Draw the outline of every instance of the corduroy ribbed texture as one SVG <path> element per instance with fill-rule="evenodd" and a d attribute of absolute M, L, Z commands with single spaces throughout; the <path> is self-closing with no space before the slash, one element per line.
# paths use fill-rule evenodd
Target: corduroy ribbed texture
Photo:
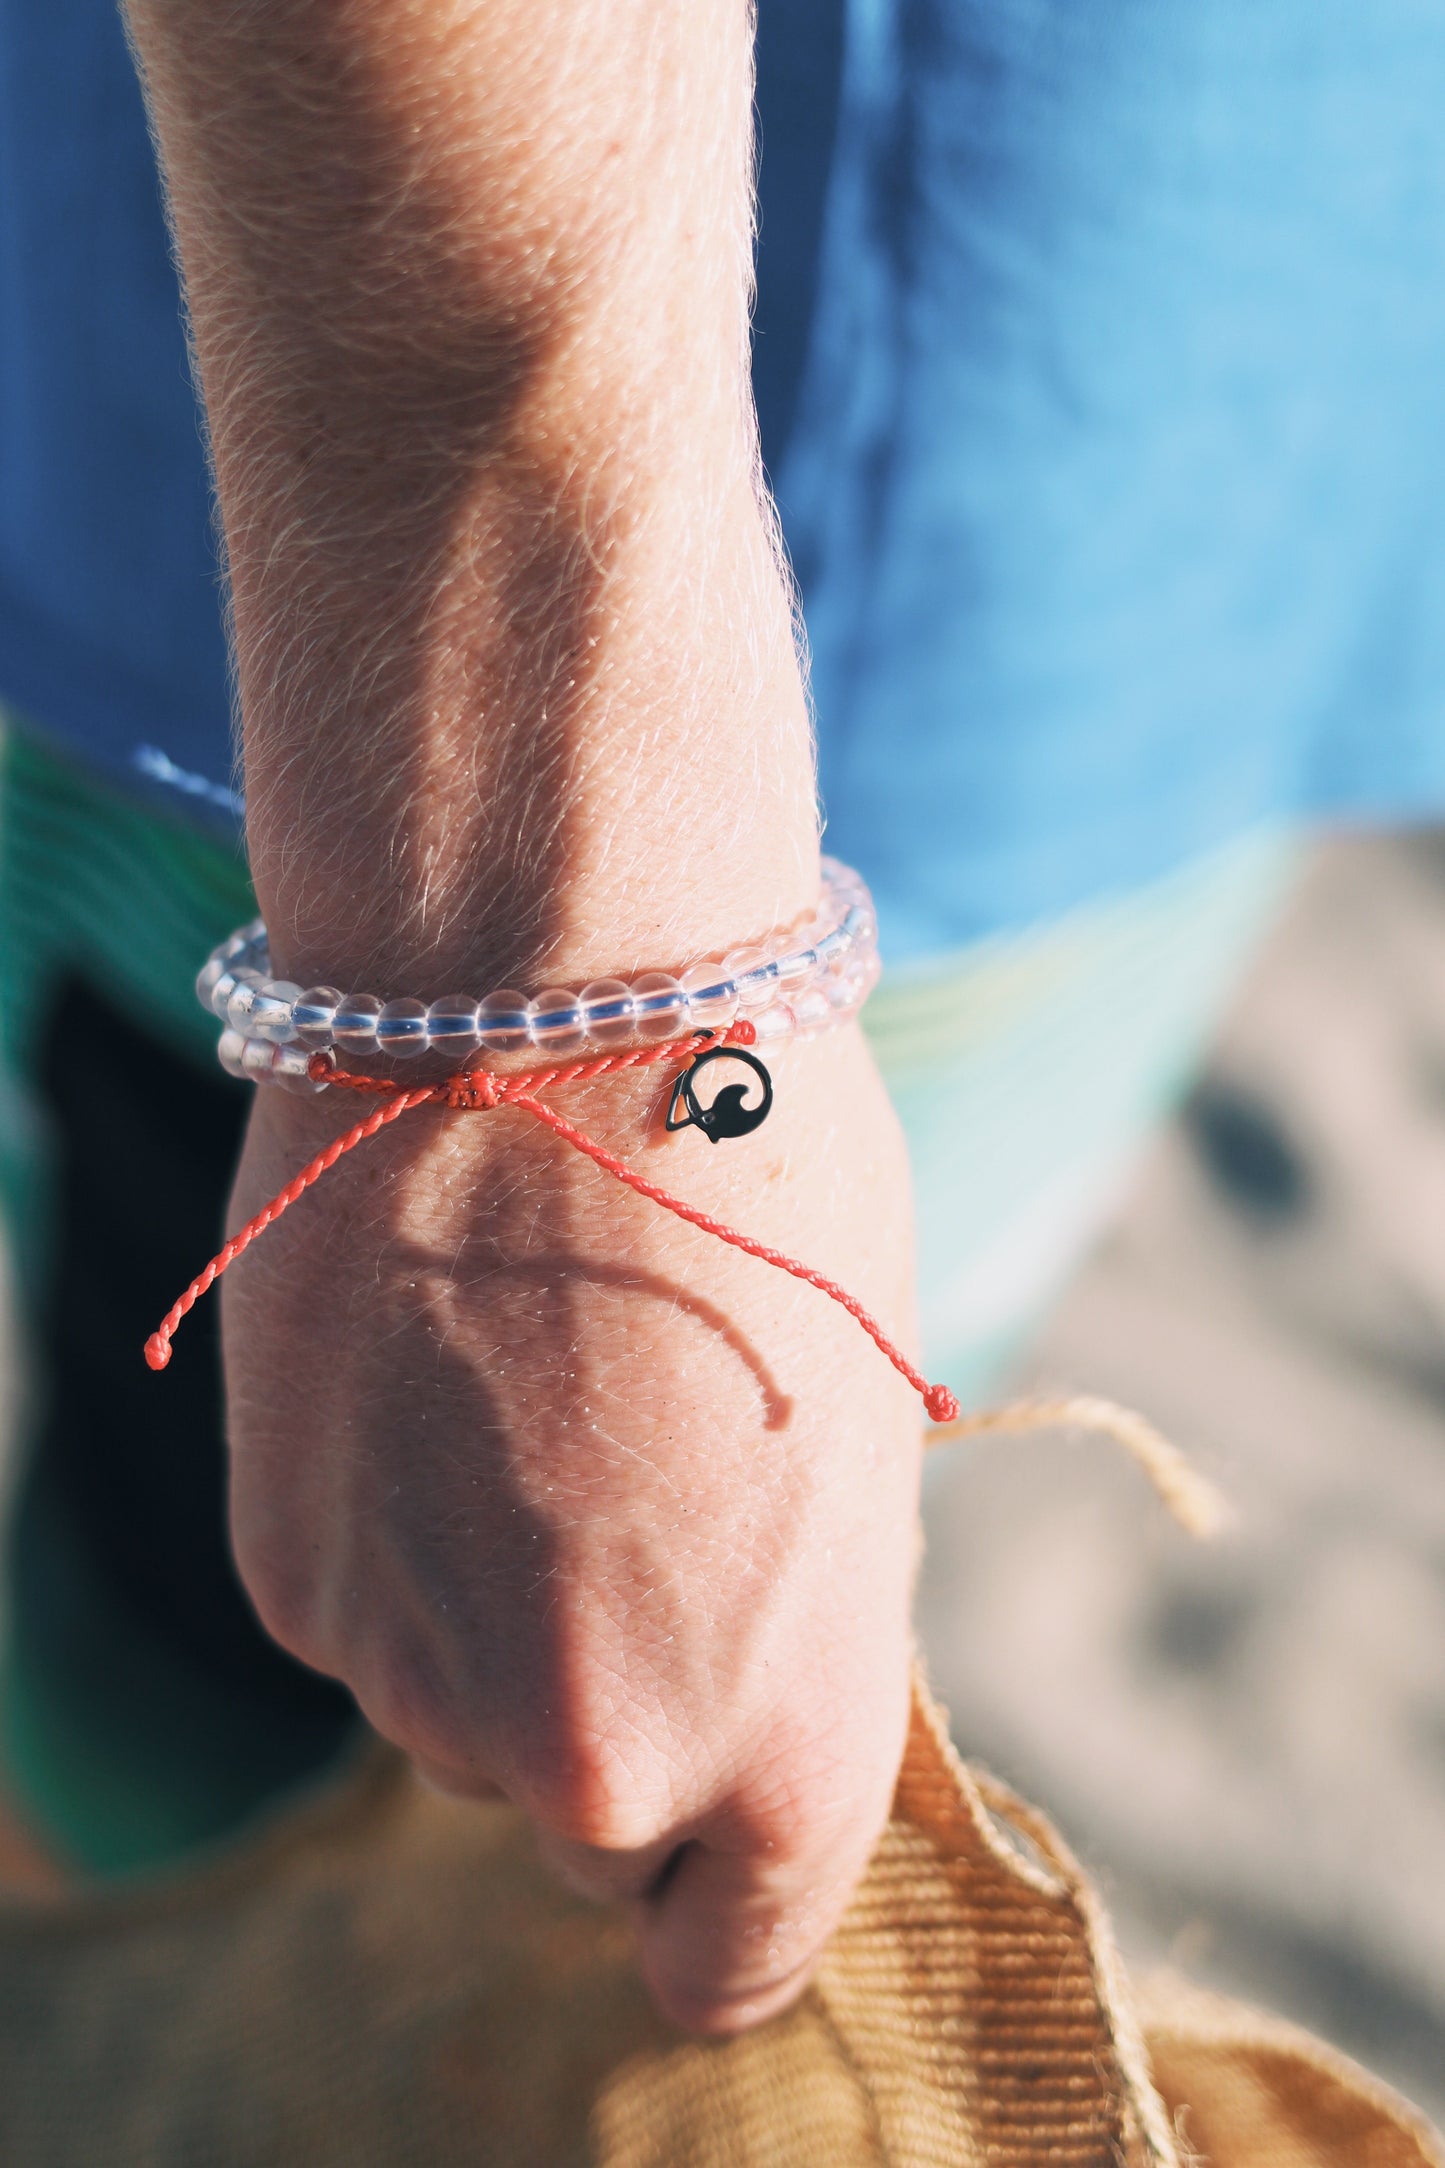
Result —
<path fill-rule="evenodd" d="M 1225 2005 L 1167 1998 L 1138 2029 L 1092 1891 L 1041 1817 L 960 1764 L 920 1687 L 891 1824 L 811 1989 L 789 2015 L 729 2043 L 699 2043 L 669 2032 L 647 2006 L 619 1917 L 567 1895 L 546 1875 L 514 1810 L 449 1803 L 413 1785 L 399 1761 L 379 1748 L 324 1795 L 206 1869 L 0 1915 L 0 2160 L 51 2168 L 575 2168 L 1184 2168 L 1181 2129 L 1213 2168 L 1439 2168 L 1445 2156 L 1403 2105 L 1304 2037 Z M 1164 2082 L 1162 2101 L 1147 2073 L 1151 2047 Z"/>

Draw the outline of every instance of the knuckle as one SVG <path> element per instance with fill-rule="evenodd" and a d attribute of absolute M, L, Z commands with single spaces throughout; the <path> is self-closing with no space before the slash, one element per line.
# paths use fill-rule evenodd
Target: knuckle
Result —
<path fill-rule="evenodd" d="M 676 1768 L 658 1742 L 660 1728 L 630 1704 L 614 1678 L 598 1671 L 573 1676 L 554 1699 L 547 1731 L 533 1742 L 528 1756 L 529 1800 L 537 1819 L 557 1838 L 595 1850 L 617 1852 L 639 1851 L 667 1837 L 682 1819 L 684 1799 Z"/>
<path fill-rule="evenodd" d="M 641 1850 L 663 1839 L 676 1822 L 675 1806 L 668 1787 L 652 1773 L 636 1770 L 622 1755 L 592 1734 L 551 1740 L 532 1792 L 538 1818 L 558 1838 L 596 1851 L 625 1852 Z"/>

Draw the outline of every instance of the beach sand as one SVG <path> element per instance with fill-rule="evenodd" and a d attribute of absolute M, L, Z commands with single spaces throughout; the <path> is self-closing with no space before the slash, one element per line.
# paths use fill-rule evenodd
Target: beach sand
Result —
<path fill-rule="evenodd" d="M 1445 2113 L 1445 837 L 1334 840 L 1317 851 L 1241 993 L 1192 1100 L 1143 1159 L 1128 1202 L 1039 1334 L 1013 1386 L 1100 1392 L 1140 1409 L 1190 1453 L 1234 1501 L 1238 1525 L 1214 1544 L 1194 1544 L 1166 1519 L 1134 1465 L 1097 1437 L 993 1438 L 954 1448 L 929 1475 L 921 1623 L 931 1669 L 962 1748 L 1041 1801 L 1100 1877 L 1132 1964 L 1164 1962 L 1305 2022 L 1386 2074 L 1438 2117 Z"/>

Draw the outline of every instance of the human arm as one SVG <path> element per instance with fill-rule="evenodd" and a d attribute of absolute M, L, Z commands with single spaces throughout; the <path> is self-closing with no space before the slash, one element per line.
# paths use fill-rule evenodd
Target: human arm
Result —
<path fill-rule="evenodd" d="M 736 0 L 690 5 L 253 0 L 222 10 L 131 0 L 188 288 L 230 566 L 254 873 L 278 964 L 294 978 L 390 992 L 566 983 L 719 950 L 793 919 L 817 894 L 817 844 L 807 723 L 785 584 L 759 489 L 747 379 L 749 20 Z M 588 1885 L 638 1897 L 644 1961 L 665 2007 L 686 2022 L 721 2028 L 763 2014 L 795 1990 L 881 1823 L 903 1730 L 917 1451 L 908 1391 L 822 1299 L 677 1227 L 502 1113 L 393 1134 L 331 1176 L 236 1273 L 226 1309 L 236 1555 L 263 1619 L 300 1656 L 347 1679 L 376 1724 L 454 1788 L 501 1782 Z M 767 1128 L 716 1152 L 694 1133 L 659 1142 L 653 1085 L 592 1086 L 566 1110 L 694 1201 L 833 1272 L 896 1328 L 909 1314 L 906 1182 L 895 1128 L 855 1031 L 786 1049 Z M 237 1197 L 248 1208 L 343 1123 L 334 1106 L 260 1094 Z"/>

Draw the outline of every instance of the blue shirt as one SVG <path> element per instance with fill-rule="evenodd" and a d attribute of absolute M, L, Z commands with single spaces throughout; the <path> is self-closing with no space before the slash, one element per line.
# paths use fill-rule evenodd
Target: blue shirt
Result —
<path fill-rule="evenodd" d="M 1149 877 L 1249 826 L 1312 814 L 1415 816 L 1445 807 L 1445 24 L 1435 0 L 1109 0 L 763 0 L 758 75 L 763 154 L 756 376 L 765 449 L 806 603 L 830 844 L 875 882 L 890 954 L 925 953 Z M 229 818 L 228 677 L 203 454 L 150 148 L 133 73 L 111 0 L 0 0 L 0 695 L 78 754 L 200 818 Z"/>

